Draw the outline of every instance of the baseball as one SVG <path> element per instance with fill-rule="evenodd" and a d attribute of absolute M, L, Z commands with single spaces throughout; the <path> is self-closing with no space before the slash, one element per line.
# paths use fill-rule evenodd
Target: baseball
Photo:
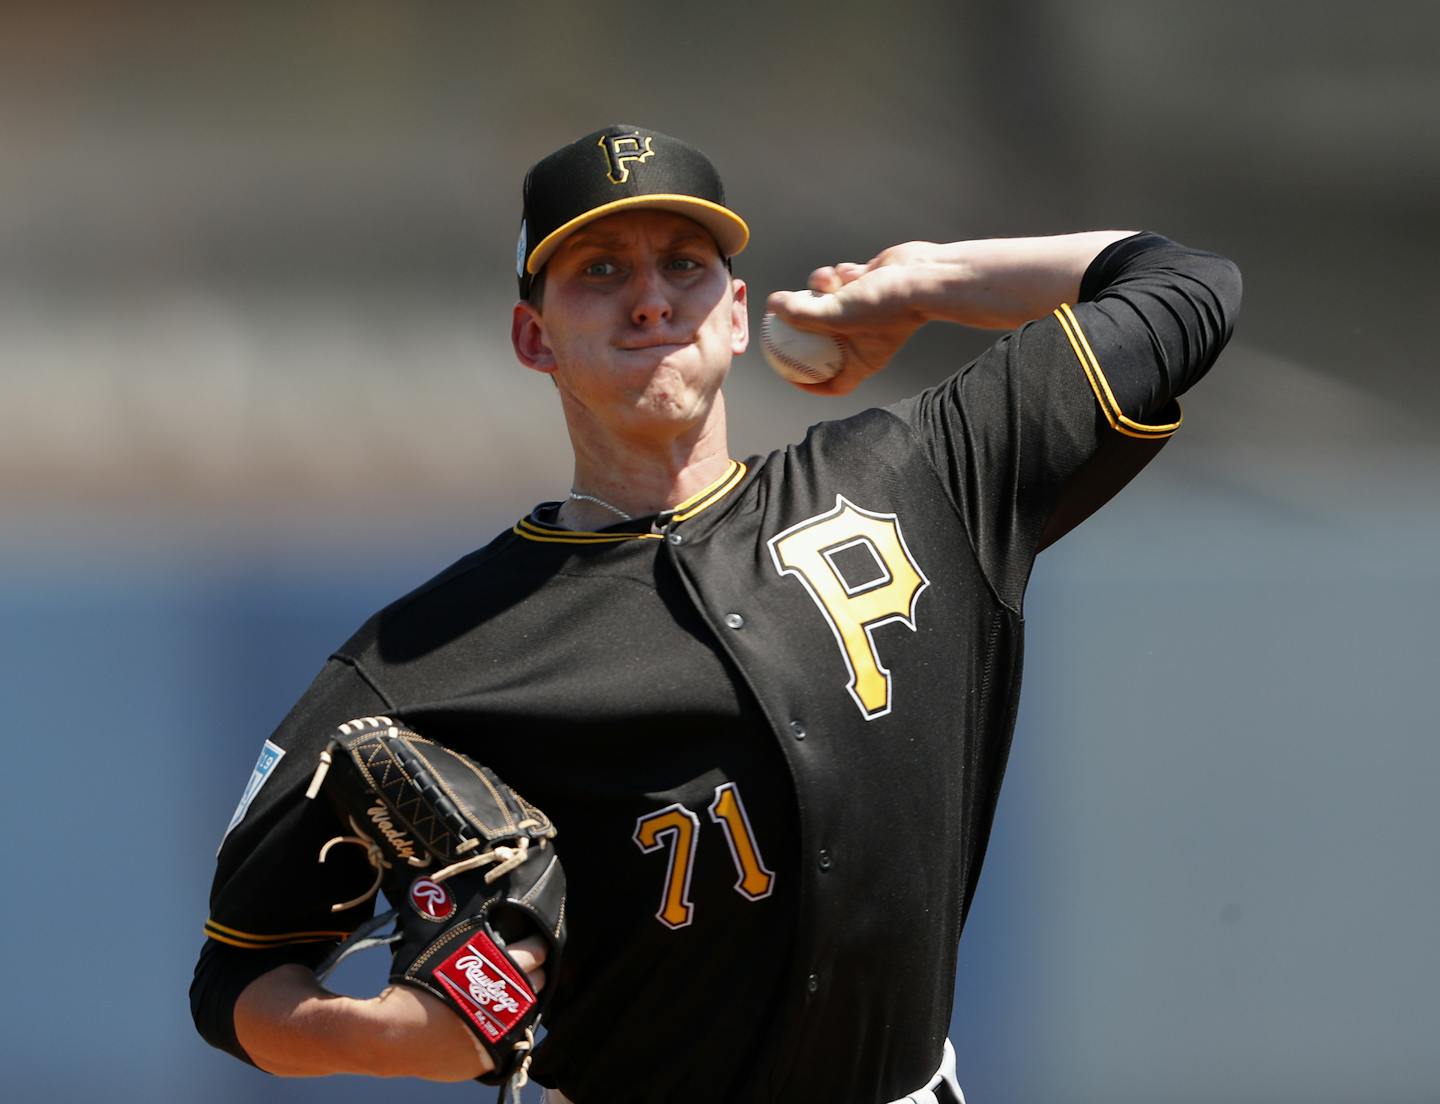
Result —
<path fill-rule="evenodd" d="M 803 384 L 814 384 L 829 380 L 840 372 L 844 361 L 844 349 L 838 340 L 830 335 L 800 330 L 783 321 L 770 312 L 762 319 L 762 346 L 765 357 L 776 373 L 786 380 Z"/>

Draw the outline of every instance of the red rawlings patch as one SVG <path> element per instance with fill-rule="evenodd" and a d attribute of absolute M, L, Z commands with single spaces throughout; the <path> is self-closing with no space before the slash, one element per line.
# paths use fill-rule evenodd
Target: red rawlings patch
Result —
<path fill-rule="evenodd" d="M 536 1004 L 536 997 L 523 976 L 483 932 L 477 932 L 433 971 L 433 975 L 450 994 L 454 1002 L 475 1024 L 485 1038 L 493 1043 L 504 1036 Z"/>
<path fill-rule="evenodd" d="M 446 888 L 428 878 L 419 878 L 411 886 L 409 892 L 410 903 L 416 912 L 427 919 L 439 922 L 448 919 L 456 910 L 455 900 Z"/>

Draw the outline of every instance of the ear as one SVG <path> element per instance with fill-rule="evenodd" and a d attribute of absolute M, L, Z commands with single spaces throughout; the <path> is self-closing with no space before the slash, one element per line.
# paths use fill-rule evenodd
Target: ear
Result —
<path fill-rule="evenodd" d="M 555 372 L 556 364 L 554 355 L 545 339 L 543 319 L 539 311 L 530 303 L 522 300 L 516 303 L 512 312 L 512 344 L 517 358 L 524 366 L 547 374 Z"/>
<path fill-rule="evenodd" d="M 748 302 L 747 286 L 743 280 L 736 278 L 731 280 L 733 296 L 731 309 L 732 319 L 732 337 L 731 341 L 732 353 L 737 356 L 743 354 L 748 347 L 749 341 Z"/>

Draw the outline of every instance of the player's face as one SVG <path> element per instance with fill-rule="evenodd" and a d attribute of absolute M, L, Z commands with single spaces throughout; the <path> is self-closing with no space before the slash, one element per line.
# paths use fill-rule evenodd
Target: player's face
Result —
<path fill-rule="evenodd" d="M 569 236 L 546 265 L 542 310 L 517 304 L 514 331 L 516 351 L 524 364 L 552 374 L 570 413 L 626 433 L 652 426 L 677 427 L 705 421 L 734 356 L 744 351 L 749 341 L 744 282 L 732 279 L 710 233 L 690 219 L 665 211 L 641 210 L 602 218 Z"/>

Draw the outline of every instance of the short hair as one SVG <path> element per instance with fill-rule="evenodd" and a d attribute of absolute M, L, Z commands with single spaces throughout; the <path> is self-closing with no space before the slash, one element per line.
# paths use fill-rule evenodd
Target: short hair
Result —
<path fill-rule="evenodd" d="M 543 311 L 543 299 L 546 281 L 547 267 L 542 267 L 530 280 L 524 301 L 528 303 L 538 312 Z"/>

